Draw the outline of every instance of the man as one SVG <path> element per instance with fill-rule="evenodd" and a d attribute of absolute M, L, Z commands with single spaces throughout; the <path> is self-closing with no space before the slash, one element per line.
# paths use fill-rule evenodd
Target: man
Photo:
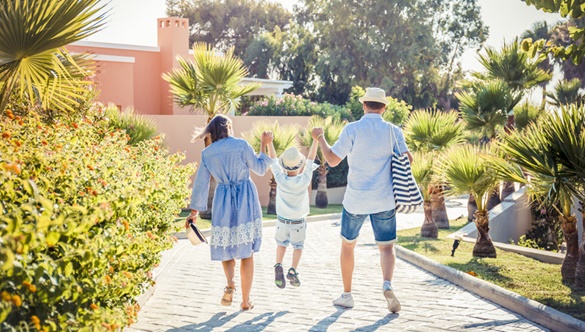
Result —
<path fill-rule="evenodd" d="M 342 240 L 340 260 L 344 291 L 340 297 L 333 301 L 334 305 L 350 308 L 355 305 L 351 293 L 354 264 L 354 251 L 358 235 L 366 217 L 370 216 L 376 242 L 379 248 L 383 280 L 383 294 L 387 301 L 389 311 L 398 312 L 401 307 L 393 291 L 391 281 L 395 264 L 394 242 L 396 241 L 396 230 L 395 207 L 391 178 L 391 156 L 396 139 L 399 153 L 404 154 L 412 161 L 412 157 L 405 144 L 403 133 L 398 127 L 383 120 L 382 115 L 388 102 L 384 90 L 377 88 L 367 88 L 364 96 L 358 100 L 363 103 L 364 116 L 358 121 L 346 125 L 335 144 L 330 146 L 324 137 L 322 128 L 317 127 L 312 129 L 312 137 L 318 141 L 325 159 L 330 166 L 335 167 L 347 156 L 349 165 L 348 182 L 343 202 L 343 211 L 341 223 L 341 236 Z"/>

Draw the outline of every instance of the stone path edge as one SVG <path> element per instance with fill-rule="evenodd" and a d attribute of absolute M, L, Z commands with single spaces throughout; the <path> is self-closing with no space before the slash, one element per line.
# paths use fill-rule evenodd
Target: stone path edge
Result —
<path fill-rule="evenodd" d="M 554 331 L 585 331 L 585 322 L 550 307 L 488 282 L 477 278 L 448 266 L 443 265 L 424 256 L 397 245 L 396 247 L 396 253 L 398 257 L 456 285 L 476 294 L 524 317 Z"/>

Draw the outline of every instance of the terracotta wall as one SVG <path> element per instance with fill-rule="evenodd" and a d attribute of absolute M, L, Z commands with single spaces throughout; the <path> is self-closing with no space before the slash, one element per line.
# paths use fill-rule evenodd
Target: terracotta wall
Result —
<path fill-rule="evenodd" d="M 161 115 L 149 115 L 157 124 L 158 131 L 166 135 L 166 143 L 170 152 L 180 151 L 186 153 L 186 158 L 185 162 L 200 162 L 201 152 L 204 147 L 204 143 L 200 140 L 194 143 L 190 142 L 195 127 L 204 127 L 208 116 L 202 115 L 175 115 L 171 116 Z M 234 135 L 241 138 L 241 133 L 250 130 L 255 122 L 261 119 L 266 119 L 271 121 L 278 120 L 280 124 L 297 124 L 301 129 L 308 125 L 309 117 L 274 117 L 252 116 L 232 116 Z M 269 182 L 271 175 L 269 170 L 267 174 L 261 177 L 252 173 L 252 179 L 258 189 L 260 202 L 264 206 L 268 205 L 269 193 Z M 329 203 L 334 204 L 340 204 L 343 194 L 335 192 L 329 199 Z M 307 153 L 306 148 L 302 152 Z"/>

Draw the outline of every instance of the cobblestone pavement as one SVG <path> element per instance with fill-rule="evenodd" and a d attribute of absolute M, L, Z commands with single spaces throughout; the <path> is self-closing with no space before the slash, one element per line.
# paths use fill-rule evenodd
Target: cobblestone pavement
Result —
<path fill-rule="evenodd" d="M 255 277 L 251 297 L 256 306 L 252 311 L 240 312 L 239 307 L 241 293 L 237 290 L 231 307 L 220 306 L 220 301 L 225 285 L 225 279 L 220 262 L 210 262 L 209 248 L 206 244 L 193 247 L 185 240 L 181 240 L 174 249 L 172 257 L 158 278 L 155 293 L 142 308 L 137 323 L 131 326 L 128 331 L 375 331 L 456 331 L 461 330 L 484 331 L 547 331 L 542 327 L 404 261 L 397 261 L 393 283 L 396 294 L 402 305 L 402 310 L 395 314 L 389 313 L 381 291 L 382 284 L 378 250 L 374 243 L 371 227 L 368 221 L 364 224 L 356 249 L 353 296 L 355 301 L 354 309 L 343 309 L 333 306 L 330 302 L 342 292 L 341 274 L 339 270 L 340 230 L 339 219 L 309 222 L 305 247 L 298 271 L 302 285 L 297 288 L 287 285 L 285 289 L 278 289 L 274 284 L 274 262 L 275 256 L 274 227 L 264 227 L 262 250 L 255 255 Z M 292 255 L 290 248 L 285 257 L 284 269 L 288 269 Z M 417 214 L 405 217 L 418 223 Z M 407 222 L 402 222 L 399 215 L 399 226 L 408 227 Z M 236 285 L 239 285 L 239 270 L 236 270 Z"/>

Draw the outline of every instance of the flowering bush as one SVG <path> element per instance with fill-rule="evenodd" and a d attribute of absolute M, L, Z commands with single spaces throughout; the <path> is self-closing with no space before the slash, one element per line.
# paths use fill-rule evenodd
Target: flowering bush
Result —
<path fill-rule="evenodd" d="M 178 154 L 170 155 L 161 147 L 162 137 L 157 137 L 132 145 L 127 145 L 128 137 L 123 131 L 111 129 L 102 112 L 95 110 L 73 122 L 58 122 L 48 125 L 33 114 L 22 119 L 8 111 L 0 122 L 0 255 L 0 330 L 113 330 L 132 323 L 138 310 L 135 299 L 152 281 L 151 271 L 158 264 L 161 252 L 171 246 L 172 220 L 184 205 L 189 193 L 187 180 L 194 171 L 194 165 L 179 166 L 184 156 Z"/>
<path fill-rule="evenodd" d="M 349 110 L 345 107 L 334 105 L 327 103 L 316 103 L 304 98 L 299 95 L 285 94 L 281 97 L 271 96 L 258 102 L 250 108 L 248 115 L 263 116 L 307 116 L 318 115 L 324 118 L 328 116 L 332 116 L 338 119 L 352 121 L 353 117 Z"/>

